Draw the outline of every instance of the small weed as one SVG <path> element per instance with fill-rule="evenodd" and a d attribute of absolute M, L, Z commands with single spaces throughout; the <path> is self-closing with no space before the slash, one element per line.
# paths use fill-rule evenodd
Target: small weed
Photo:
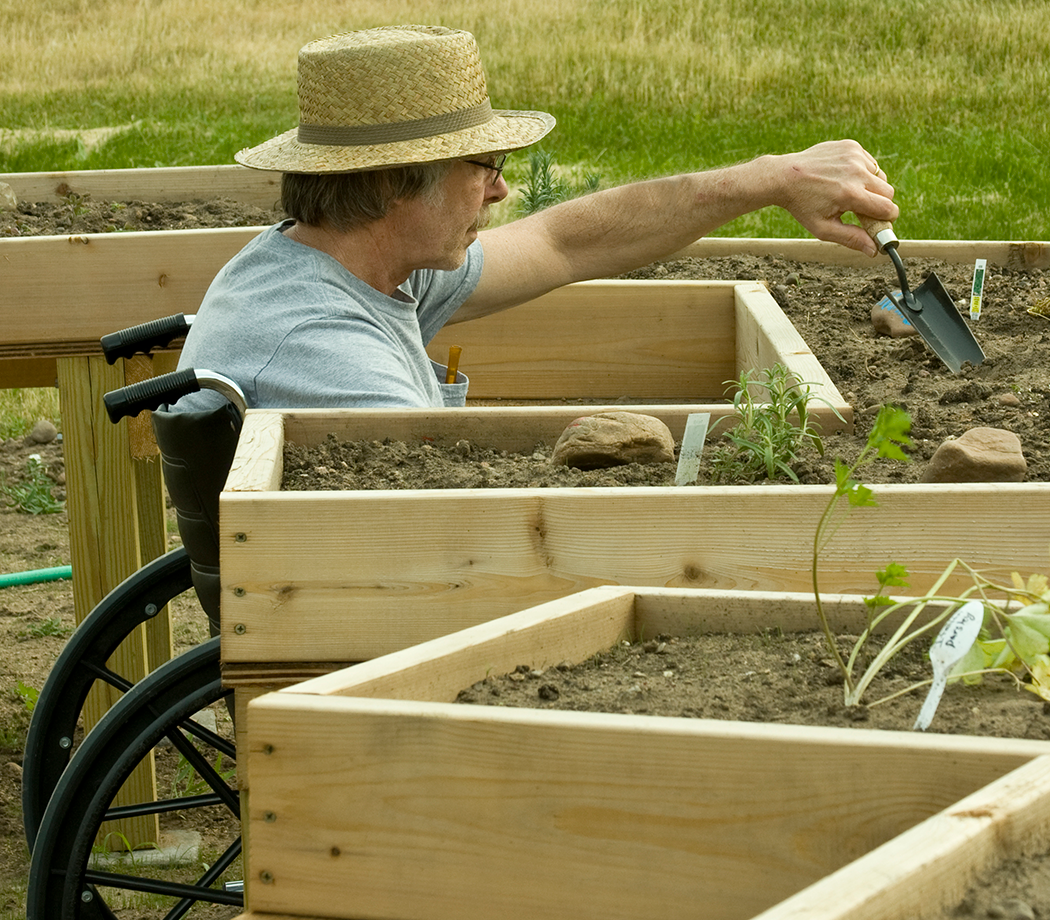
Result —
<path fill-rule="evenodd" d="M 40 621 L 33 622 L 26 630 L 19 634 L 18 638 L 23 641 L 51 636 L 65 637 L 72 633 L 72 629 L 64 625 L 58 617 L 51 617 Z"/>
<path fill-rule="evenodd" d="M 90 209 L 85 202 L 86 202 L 89 196 L 76 194 L 78 193 L 71 191 L 62 199 L 63 204 L 70 209 L 72 216 L 82 216 L 88 213 Z"/>
<path fill-rule="evenodd" d="M 40 689 L 29 686 L 20 680 L 16 683 L 16 692 L 25 707 L 26 712 L 31 714 L 33 711 L 40 693 Z"/>
<path fill-rule="evenodd" d="M 45 467 L 39 456 L 34 454 L 28 457 L 26 479 L 22 483 L 9 484 L 5 481 L 0 481 L 0 494 L 10 506 L 16 508 L 19 512 L 31 514 L 47 514 L 58 513 L 64 510 L 64 503 L 53 496 L 54 483 L 47 474 Z"/>
<path fill-rule="evenodd" d="M 25 745 L 25 739 L 28 726 L 21 727 L 17 726 L 11 727 L 0 725 L 0 752 L 18 752 L 22 751 Z"/>
<path fill-rule="evenodd" d="M 173 797 L 201 795 L 210 791 L 210 787 L 184 756 L 180 755 L 172 785 L 171 793 Z M 235 766 L 227 770 L 222 770 L 223 756 L 221 752 L 217 752 L 213 766 L 217 775 L 225 782 L 230 782 L 236 774 Z"/>

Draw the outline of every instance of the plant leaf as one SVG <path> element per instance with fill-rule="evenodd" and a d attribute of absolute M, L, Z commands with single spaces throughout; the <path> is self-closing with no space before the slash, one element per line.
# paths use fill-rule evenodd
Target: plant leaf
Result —
<path fill-rule="evenodd" d="M 908 586 L 908 580 L 909 572 L 906 566 L 891 561 L 887 566 L 885 570 L 877 572 L 876 576 L 879 582 L 883 587 L 896 586 Z"/>
<path fill-rule="evenodd" d="M 875 449 L 879 457 L 906 461 L 910 459 L 904 452 L 902 446 L 912 447 L 914 443 L 909 436 L 911 417 L 905 410 L 892 406 L 884 406 L 880 408 L 868 440 L 868 446 Z"/>

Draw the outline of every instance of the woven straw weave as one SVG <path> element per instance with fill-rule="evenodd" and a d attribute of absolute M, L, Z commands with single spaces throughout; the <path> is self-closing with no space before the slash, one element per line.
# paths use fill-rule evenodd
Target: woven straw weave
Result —
<path fill-rule="evenodd" d="M 298 62 L 299 127 L 256 147 L 238 152 L 237 161 L 255 168 L 295 172 L 351 171 L 430 161 L 516 149 L 535 142 L 553 128 L 554 118 L 546 113 L 494 111 L 490 107 L 485 78 L 475 40 L 470 33 L 438 27 L 398 26 L 339 34 L 309 43 L 300 50 Z"/>

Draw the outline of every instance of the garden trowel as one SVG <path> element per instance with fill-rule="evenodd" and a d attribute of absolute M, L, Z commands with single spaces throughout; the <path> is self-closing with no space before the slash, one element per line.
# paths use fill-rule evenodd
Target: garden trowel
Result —
<path fill-rule="evenodd" d="M 897 251 L 899 242 L 889 222 L 860 217 L 861 224 L 882 252 L 886 253 L 894 264 L 901 290 L 899 295 L 889 295 L 892 301 L 906 321 L 915 327 L 925 341 L 954 373 L 959 373 L 964 363 L 979 364 L 984 360 L 983 350 L 936 274 L 932 272 L 914 292 L 909 288 L 903 263 Z"/>

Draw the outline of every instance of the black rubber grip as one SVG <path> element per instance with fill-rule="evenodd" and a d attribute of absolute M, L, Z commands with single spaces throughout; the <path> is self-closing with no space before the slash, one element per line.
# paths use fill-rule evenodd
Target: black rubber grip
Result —
<path fill-rule="evenodd" d="M 117 358 L 129 358 L 138 353 L 149 354 L 153 348 L 168 346 L 172 340 L 186 335 L 191 326 L 182 312 L 105 335 L 100 339 L 103 352 L 109 364 L 114 364 Z"/>
<path fill-rule="evenodd" d="M 104 395 L 103 399 L 109 418 L 114 423 L 127 416 L 136 416 L 143 410 L 153 410 L 166 403 L 173 403 L 182 396 L 200 391 L 195 371 L 191 368 L 172 372 L 120 388 Z"/>

